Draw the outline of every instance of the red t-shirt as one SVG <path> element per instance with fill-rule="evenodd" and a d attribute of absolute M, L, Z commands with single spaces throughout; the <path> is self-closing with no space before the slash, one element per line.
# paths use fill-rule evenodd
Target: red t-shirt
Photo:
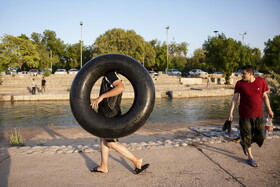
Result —
<path fill-rule="evenodd" d="M 239 93 L 240 95 L 239 116 L 243 118 L 254 118 L 263 116 L 262 104 L 263 102 L 263 92 L 268 91 L 268 87 L 265 80 L 264 79 L 259 77 L 255 77 L 255 81 L 251 82 L 252 83 L 245 81 L 241 80 L 236 83 L 234 93 Z"/>

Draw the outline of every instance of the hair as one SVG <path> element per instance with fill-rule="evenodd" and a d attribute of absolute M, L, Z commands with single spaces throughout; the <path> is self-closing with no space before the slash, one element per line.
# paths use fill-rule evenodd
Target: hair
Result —
<path fill-rule="evenodd" d="M 241 70 L 246 70 L 246 72 L 248 72 L 253 73 L 254 71 L 254 70 L 253 66 L 250 65 L 246 65 L 242 67 Z"/>

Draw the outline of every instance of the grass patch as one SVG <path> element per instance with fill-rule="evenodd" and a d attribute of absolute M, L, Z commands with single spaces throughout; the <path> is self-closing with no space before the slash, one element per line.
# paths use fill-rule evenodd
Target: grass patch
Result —
<path fill-rule="evenodd" d="M 10 145 L 13 146 L 23 146 L 25 145 L 25 141 L 21 135 L 20 131 L 19 131 L 15 128 L 9 132 L 8 135 L 10 141 Z"/>

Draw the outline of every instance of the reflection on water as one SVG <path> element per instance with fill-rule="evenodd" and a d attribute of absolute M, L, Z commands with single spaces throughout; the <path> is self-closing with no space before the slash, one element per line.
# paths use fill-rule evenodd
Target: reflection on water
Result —
<path fill-rule="evenodd" d="M 16 103 L 4 102 L 0 102 L 0 124 L 6 126 L 6 125 L 13 126 L 69 126 L 78 125 L 72 114 L 69 103 L 69 101 L 40 101 L 36 102 L 14 102 Z M 149 122 L 174 123 L 178 122 L 197 121 L 211 119 L 226 119 L 230 105 L 231 97 L 212 97 L 208 98 L 196 98 L 174 99 L 157 99 L 153 112 L 148 121 Z M 132 100 L 123 100 L 122 105 L 123 111 L 127 111 L 132 104 Z"/>

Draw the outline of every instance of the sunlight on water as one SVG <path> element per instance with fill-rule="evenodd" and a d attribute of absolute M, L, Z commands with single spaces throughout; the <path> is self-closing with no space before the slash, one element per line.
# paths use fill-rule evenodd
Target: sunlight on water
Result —
<path fill-rule="evenodd" d="M 4 102 L 0 102 L 0 122 L 1 126 L 69 126 L 78 125 L 72 114 L 69 103 L 69 101 L 42 101 L 38 102 L 14 102 L 16 103 Z M 174 99 L 157 99 L 153 112 L 148 121 L 149 122 L 171 123 L 212 119 L 226 119 L 232 97 L 210 97 L 208 98 L 196 98 Z M 129 109 L 132 104 L 133 100 L 122 100 L 122 111 L 125 112 Z"/>

